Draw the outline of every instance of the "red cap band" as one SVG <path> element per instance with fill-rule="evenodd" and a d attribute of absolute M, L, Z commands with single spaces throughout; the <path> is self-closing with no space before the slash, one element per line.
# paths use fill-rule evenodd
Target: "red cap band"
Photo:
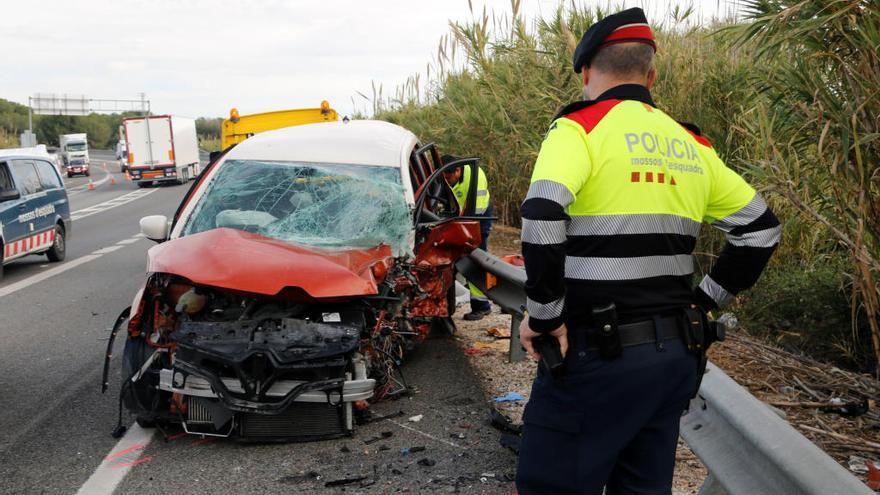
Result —
<path fill-rule="evenodd" d="M 651 46 L 656 50 L 656 46 L 652 31 L 648 25 L 636 24 L 621 27 L 612 32 L 600 45 L 601 46 L 625 42 L 639 42 L 647 44 Z"/>

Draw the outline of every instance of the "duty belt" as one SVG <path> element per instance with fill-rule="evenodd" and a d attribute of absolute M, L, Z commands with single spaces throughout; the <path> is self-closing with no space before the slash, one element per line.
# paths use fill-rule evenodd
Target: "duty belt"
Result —
<path fill-rule="evenodd" d="M 681 337 L 682 331 L 682 320 L 679 315 L 657 317 L 653 319 L 629 323 L 618 324 L 618 329 L 622 346 L 627 347 L 650 343 L 654 343 Z M 592 350 L 600 349 L 600 337 L 597 330 L 591 329 L 575 337 L 586 339 L 586 350 Z"/>

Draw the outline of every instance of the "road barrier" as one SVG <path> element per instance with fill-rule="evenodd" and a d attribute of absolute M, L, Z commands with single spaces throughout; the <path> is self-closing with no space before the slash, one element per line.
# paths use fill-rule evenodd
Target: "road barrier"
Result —
<path fill-rule="evenodd" d="M 793 494 L 816 495 L 871 495 L 873 491 L 785 421 L 778 411 L 760 401 L 713 364 L 709 363 L 698 396 L 692 400 L 688 411 L 681 419 L 681 435 L 709 471 L 709 475 L 699 491 L 699 495 L 772 495 Z M 525 272 L 478 248 L 456 264 L 456 268 L 467 280 L 475 285 L 512 317 L 510 360 L 520 360 L 524 354 L 518 340 L 518 325 L 525 312 Z"/>

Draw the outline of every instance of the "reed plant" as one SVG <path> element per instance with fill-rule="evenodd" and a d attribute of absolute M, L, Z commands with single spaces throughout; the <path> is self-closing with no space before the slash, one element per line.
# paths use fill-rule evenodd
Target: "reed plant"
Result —
<path fill-rule="evenodd" d="M 822 345 L 821 299 L 840 301 L 841 290 L 849 290 L 851 340 L 835 345 L 850 354 L 873 348 L 872 369 L 880 369 L 880 288 L 880 139 L 880 5 L 874 0 L 739 0 L 737 17 L 706 20 L 691 9 L 674 7 L 662 14 L 649 12 L 658 44 L 657 62 L 658 80 L 652 92 L 659 107 L 675 118 L 697 124 L 724 160 L 761 190 L 784 223 L 783 241 L 771 264 L 771 283 L 784 284 L 788 273 L 799 275 L 791 286 L 808 284 L 813 273 L 822 280 L 801 306 L 815 307 L 816 329 L 805 331 L 806 338 Z M 519 2 L 514 0 L 507 12 L 475 11 L 472 21 L 451 23 L 449 33 L 440 40 L 437 53 L 421 75 L 411 77 L 387 97 L 379 87 L 373 89 L 373 115 L 400 124 L 452 154 L 480 156 L 488 175 L 495 213 L 504 224 L 519 225 L 519 210 L 540 144 L 553 116 L 564 105 L 581 98 L 580 77 L 571 70 L 571 55 L 583 31 L 611 10 L 569 3 L 540 18 L 526 21 L 519 13 Z M 698 247 L 699 270 L 707 272 L 725 239 L 708 228 Z M 763 287 L 761 298 L 776 293 L 789 298 L 793 291 Z M 835 284 L 834 271 L 826 269 L 830 260 L 844 268 Z M 741 308 L 766 307 L 766 301 L 747 301 Z M 870 346 L 863 346 L 861 328 L 869 328 Z M 846 360 L 851 365 L 865 363 L 864 355 Z M 766 311 L 754 321 L 766 322 Z"/>

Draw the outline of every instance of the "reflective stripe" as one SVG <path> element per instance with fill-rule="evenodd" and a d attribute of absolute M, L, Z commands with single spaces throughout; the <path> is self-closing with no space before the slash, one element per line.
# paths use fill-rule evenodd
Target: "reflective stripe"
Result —
<path fill-rule="evenodd" d="M 475 210 L 475 214 L 477 215 L 481 215 L 485 213 L 488 209 L 488 207 L 484 207 L 486 208 L 476 208 Z"/>
<path fill-rule="evenodd" d="M 738 235 L 728 235 L 728 240 L 732 245 L 739 246 L 766 248 L 771 247 L 779 243 L 781 236 L 781 226 L 777 226 L 772 228 L 758 231 L 745 233 Z"/>
<path fill-rule="evenodd" d="M 762 215 L 767 209 L 767 205 L 759 194 L 756 193 L 752 200 L 742 208 L 734 213 L 718 220 L 712 224 L 713 226 L 727 232 L 738 226 L 747 225 Z"/>
<path fill-rule="evenodd" d="M 568 229 L 568 234 L 585 236 L 590 235 L 646 234 L 677 234 L 697 237 L 700 230 L 701 223 L 691 219 L 671 214 L 631 214 L 629 215 L 572 216 Z"/>
<path fill-rule="evenodd" d="M 635 280 L 663 276 L 678 276 L 689 275 L 693 273 L 693 260 L 690 254 L 685 255 L 651 256 L 624 258 L 580 257 L 570 256 L 566 257 L 565 278 L 587 280 L 612 281 Z"/>
<path fill-rule="evenodd" d="M 735 296 L 730 293 L 711 278 L 710 276 L 706 275 L 699 285 L 699 288 L 715 301 L 719 308 L 728 304 L 734 300 Z"/>
<path fill-rule="evenodd" d="M 476 196 L 479 197 L 486 196 L 489 194 L 488 190 L 479 190 L 476 192 Z"/>
<path fill-rule="evenodd" d="M 549 303 L 543 304 L 527 298 L 527 309 L 530 317 L 543 320 L 548 320 L 560 317 L 562 315 L 564 304 L 564 297 Z"/>
<path fill-rule="evenodd" d="M 553 201 L 565 207 L 574 201 L 574 197 L 565 185 L 560 183 L 548 180 L 539 180 L 531 183 L 525 200 L 536 198 L 541 198 Z"/>
<path fill-rule="evenodd" d="M 566 242 L 566 222 L 563 220 L 554 221 L 550 220 L 532 220 L 523 218 L 522 221 L 522 231 L 521 238 L 522 242 L 533 244 L 544 245 L 561 244 Z"/>

